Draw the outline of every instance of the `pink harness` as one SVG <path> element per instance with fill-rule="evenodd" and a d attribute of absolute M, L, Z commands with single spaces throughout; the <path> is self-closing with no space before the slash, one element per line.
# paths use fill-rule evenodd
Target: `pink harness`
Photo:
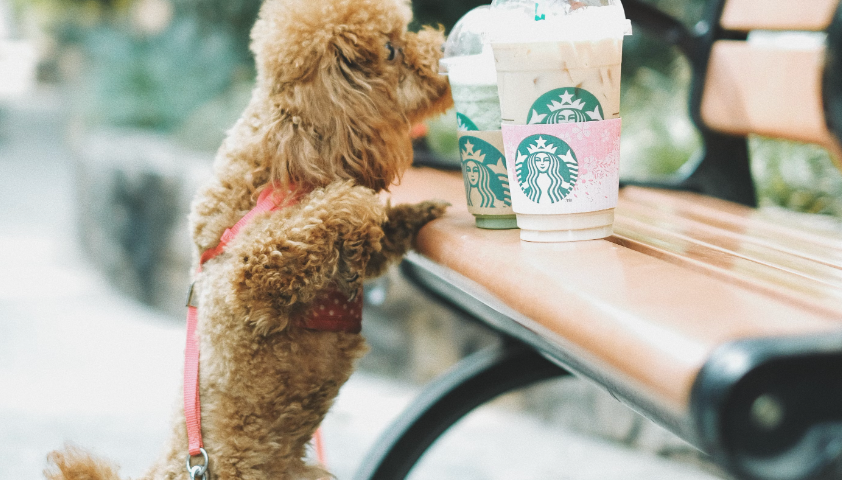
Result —
<path fill-rule="evenodd" d="M 184 410 L 187 429 L 189 453 L 187 459 L 187 469 L 192 480 L 206 477 L 209 462 L 207 453 L 203 447 L 201 431 L 201 410 L 199 394 L 199 348 L 196 330 L 198 319 L 198 308 L 193 302 L 193 286 L 191 285 L 187 303 L 187 336 L 185 354 L 184 385 Z M 352 301 L 335 288 L 325 292 L 314 301 L 311 313 L 300 325 L 306 329 L 324 331 L 359 333 L 361 329 L 363 297 L 360 292 Z M 270 185 L 260 194 L 256 206 L 230 228 L 225 230 L 217 246 L 204 252 L 201 256 L 197 274 L 201 273 L 203 264 L 222 253 L 224 249 L 249 222 L 258 214 L 275 211 L 295 204 L 299 198 L 293 197 L 287 202 L 285 196 L 279 193 Z M 198 465 L 191 465 L 192 457 L 202 455 L 205 463 Z"/>

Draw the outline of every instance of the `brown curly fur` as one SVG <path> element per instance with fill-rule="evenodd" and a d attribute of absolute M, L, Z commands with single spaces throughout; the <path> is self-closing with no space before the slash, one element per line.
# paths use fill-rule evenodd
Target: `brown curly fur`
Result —
<path fill-rule="evenodd" d="M 365 348 L 361 335 L 307 330 L 298 326 L 316 295 L 333 285 L 351 296 L 364 280 L 380 274 L 410 248 L 416 232 L 427 222 L 443 214 L 444 205 L 434 202 L 400 206 L 381 205 L 377 192 L 398 180 L 411 161 L 410 125 L 426 116 L 444 111 L 452 102 L 447 81 L 436 72 L 443 36 L 440 30 L 406 31 L 412 13 L 408 5 L 399 0 L 266 0 L 251 36 L 258 67 L 258 79 L 249 105 L 222 145 L 215 161 L 215 179 L 195 197 L 191 215 L 196 264 L 201 252 L 215 246 L 224 231 L 255 206 L 257 193 L 272 181 L 296 189 L 301 196 L 296 205 L 256 217 L 218 257 L 208 262 L 198 279 L 200 312 L 198 331 L 201 353 L 200 388 L 204 442 L 211 459 L 211 478 L 222 480 L 322 478 L 324 471 L 304 464 L 305 447 Z M 50 454 L 51 466 L 45 473 L 50 480 L 117 480 L 116 468 L 72 448 Z M 187 439 L 183 411 L 176 412 L 172 437 L 164 455 L 143 478 L 186 480 Z M 387 41 L 400 51 L 390 62 Z"/>

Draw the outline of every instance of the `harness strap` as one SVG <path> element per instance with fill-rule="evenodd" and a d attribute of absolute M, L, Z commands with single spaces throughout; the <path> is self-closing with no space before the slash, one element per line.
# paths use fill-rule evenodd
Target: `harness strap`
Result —
<path fill-rule="evenodd" d="M 201 410 L 199 390 L 199 344 L 196 335 L 196 329 L 198 322 L 198 309 L 192 303 L 193 286 L 188 300 L 187 323 L 187 335 L 185 353 L 184 386 L 184 410 L 187 429 L 189 456 L 201 456 L 203 445 L 201 430 Z M 285 196 L 276 195 L 274 188 L 270 185 L 260 194 L 256 206 L 244 216 L 233 226 L 224 232 L 217 246 L 204 252 L 201 256 L 197 274 L 201 273 L 203 264 L 222 253 L 224 249 L 236 236 L 242 228 L 246 225 L 257 215 L 287 206 Z M 289 203 L 293 203 L 298 199 L 293 197 Z"/>
<path fill-rule="evenodd" d="M 198 309 L 193 301 L 193 286 L 191 286 L 187 304 L 187 335 L 185 353 L 184 386 L 184 411 L 187 430 L 189 455 L 186 462 L 192 479 L 195 476 L 202 477 L 207 468 L 207 455 L 203 448 L 201 429 L 201 408 L 199 390 L 199 344 L 196 332 L 198 321 Z M 350 300 L 337 290 L 327 289 L 313 303 L 314 308 L 310 315 L 299 324 L 303 327 L 312 330 L 357 333 L 361 331 L 363 300 L 362 291 Z M 257 215 L 287 207 L 297 202 L 298 197 L 278 194 L 274 187 L 270 185 L 259 195 L 256 206 L 230 228 L 225 230 L 218 245 L 202 253 L 196 274 L 202 273 L 202 265 L 222 253 L 224 249 L 251 220 Z M 202 454 L 206 464 L 191 467 L 191 458 Z M 317 436 L 317 444 L 321 445 L 321 439 Z M 194 476 L 194 469 L 199 469 L 198 474 Z"/>
<path fill-rule="evenodd" d="M 199 357 L 198 340 L 196 336 L 196 326 L 198 322 L 198 313 L 196 307 L 188 306 L 187 319 L 187 338 L 185 352 L 184 383 L 184 409 L 187 431 L 189 456 L 195 456 L 200 455 L 203 444 L 201 433 L 201 411 L 198 384 L 199 372 Z"/>

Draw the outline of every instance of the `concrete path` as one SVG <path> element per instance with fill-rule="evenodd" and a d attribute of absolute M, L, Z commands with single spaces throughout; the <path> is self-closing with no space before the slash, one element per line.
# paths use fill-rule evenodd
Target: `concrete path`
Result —
<path fill-rule="evenodd" d="M 64 146 L 61 98 L 54 93 L 44 92 L 12 106 L 0 106 L 0 378 L 0 480 L 32 480 L 41 478 L 47 452 L 69 442 L 92 450 L 121 464 L 123 475 L 137 478 L 154 459 L 168 433 L 171 414 L 178 406 L 183 344 L 182 319 L 164 316 L 118 294 L 88 263 L 75 244 L 72 162 Z M 536 420 L 499 406 L 482 408 L 461 423 L 433 448 L 410 477 L 414 480 L 509 480 L 530 479 L 625 480 L 711 480 L 718 478 L 691 467 L 541 424 Z M 418 387 L 360 372 L 345 386 L 324 427 L 328 463 L 339 479 L 349 479 L 376 438 L 418 391 Z"/>

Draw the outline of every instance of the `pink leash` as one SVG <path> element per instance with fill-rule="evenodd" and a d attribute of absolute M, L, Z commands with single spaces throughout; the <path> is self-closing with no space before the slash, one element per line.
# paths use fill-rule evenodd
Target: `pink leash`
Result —
<path fill-rule="evenodd" d="M 199 344 L 196 335 L 196 329 L 198 321 L 198 310 L 193 300 L 195 282 L 189 289 L 187 305 L 187 334 L 185 354 L 184 383 L 184 409 L 187 431 L 189 453 L 187 459 L 187 469 L 192 480 L 199 478 L 206 480 L 209 461 L 207 453 L 203 447 L 201 428 L 201 410 L 199 390 Z M 270 184 L 262 193 L 258 199 L 257 205 L 233 226 L 224 232 L 218 245 L 202 254 L 197 274 L 201 273 L 204 263 L 222 253 L 225 247 L 253 217 L 259 214 L 271 211 L 286 206 L 283 202 L 284 198 L 276 198 L 275 191 Z M 203 458 L 204 464 L 192 465 L 192 458 L 201 455 Z"/>

